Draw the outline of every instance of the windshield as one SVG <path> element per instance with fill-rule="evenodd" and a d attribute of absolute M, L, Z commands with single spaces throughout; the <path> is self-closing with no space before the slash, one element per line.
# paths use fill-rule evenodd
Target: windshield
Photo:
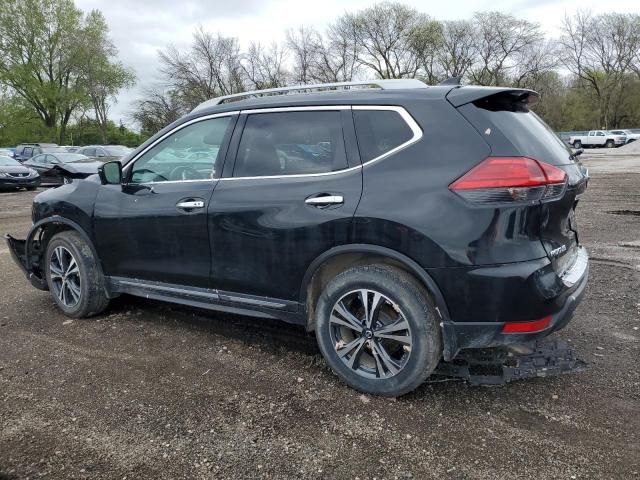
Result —
<path fill-rule="evenodd" d="M 111 147 L 106 147 L 104 148 L 109 156 L 123 156 L 127 154 L 132 150 L 128 148 L 120 146 L 109 146 Z"/>
<path fill-rule="evenodd" d="M 0 156 L 0 166 L 20 166 L 19 162 L 9 157 L 4 156 Z"/>
<path fill-rule="evenodd" d="M 81 162 L 85 161 L 89 161 L 94 162 L 90 158 L 86 156 L 81 154 L 71 153 L 61 153 L 54 156 L 63 163 Z"/>

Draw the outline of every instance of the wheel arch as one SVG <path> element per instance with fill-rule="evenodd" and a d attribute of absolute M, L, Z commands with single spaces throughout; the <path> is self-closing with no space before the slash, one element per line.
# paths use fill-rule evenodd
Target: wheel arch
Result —
<path fill-rule="evenodd" d="M 325 284 L 339 272 L 354 266 L 374 263 L 390 265 L 405 271 L 413 276 L 430 295 L 440 316 L 440 321 L 443 337 L 444 356 L 447 360 L 455 354 L 455 340 L 450 334 L 450 329 L 445 327 L 451 323 L 448 309 L 443 295 L 433 278 L 416 262 L 409 257 L 395 250 L 377 245 L 365 244 L 350 244 L 332 248 L 319 256 L 310 264 L 305 273 L 300 292 L 300 305 L 304 306 L 306 317 L 306 329 L 312 332 L 315 328 L 313 320 L 315 309 L 315 305 Z"/>
<path fill-rule="evenodd" d="M 25 240 L 25 266 L 27 271 L 35 274 L 34 267 L 40 268 L 40 264 L 37 265 L 33 262 L 34 258 L 41 262 L 49 241 L 54 235 L 63 231 L 67 231 L 71 230 L 77 232 L 88 245 L 97 261 L 96 263 L 100 274 L 104 274 L 100 259 L 90 237 L 84 229 L 77 223 L 72 220 L 58 215 L 54 215 L 43 219 L 35 223 L 30 230 Z M 44 281 L 44 277 L 40 277 L 40 280 Z"/>

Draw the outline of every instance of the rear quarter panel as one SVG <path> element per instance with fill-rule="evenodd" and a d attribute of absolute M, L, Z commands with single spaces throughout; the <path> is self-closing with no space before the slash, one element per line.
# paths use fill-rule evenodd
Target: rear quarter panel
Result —
<path fill-rule="evenodd" d="M 354 242 L 380 245 L 403 253 L 425 268 L 454 267 L 503 263 L 540 258 L 546 255 L 539 240 L 540 206 L 509 208 L 473 207 L 448 189 L 448 185 L 492 153 L 489 146 L 471 124 L 446 101 L 435 99 L 423 99 L 405 107 L 423 129 L 423 136 L 420 141 L 387 158 L 364 166 L 362 199 L 354 217 Z"/>

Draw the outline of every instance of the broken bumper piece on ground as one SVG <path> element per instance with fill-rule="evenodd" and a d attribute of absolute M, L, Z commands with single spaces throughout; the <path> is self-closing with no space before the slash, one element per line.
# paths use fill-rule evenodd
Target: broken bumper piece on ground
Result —
<path fill-rule="evenodd" d="M 466 381 L 471 385 L 502 385 L 513 381 L 539 377 L 545 377 L 582 371 L 587 367 L 587 363 L 577 358 L 567 342 L 560 340 L 541 340 L 529 345 L 521 346 L 525 353 L 518 353 L 514 347 L 463 350 L 450 362 L 441 362 L 428 382 L 436 382 L 456 380 Z"/>

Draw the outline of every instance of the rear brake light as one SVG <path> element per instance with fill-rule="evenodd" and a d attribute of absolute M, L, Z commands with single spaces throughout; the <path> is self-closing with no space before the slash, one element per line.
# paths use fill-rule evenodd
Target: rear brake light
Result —
<path fill-rule="evenodd" d="M 562 195 L 567 178 L 566 173 L 559 168 L 527 157 L 489 157 L 448 186 L 452 190 L 464 198 L 475 203 L 489 203 L 523 201 L 529 202 L 558 197 Z"/>
<path fill-rule="evenodd" d="M 552 316 L 548 316 L 541 319 L 533 321 L 517 322 L 508 322 L 504 324 L 502 329 L 502 333 L 533 333 L 541 331 L 546 329 L 550 324 L 552 320 Z"/>

